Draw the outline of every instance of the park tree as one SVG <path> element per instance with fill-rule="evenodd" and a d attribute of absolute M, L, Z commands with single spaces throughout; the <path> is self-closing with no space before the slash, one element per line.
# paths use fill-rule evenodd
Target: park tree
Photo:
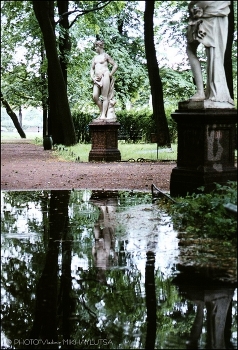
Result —
<path fill-rule="evenodd" d="M 59 19 L 56 23 L 54 16 L 55 7 L 53 2 L 44 3 L 33 1 L 33 8 L 41 29 L 44 41 L 48 65 L 48 102 L 49 106 L 48 125 L 48 133 L 52 135 L 53 141 L 55 143 L 61 143 L 67 145 L 74 144 L 76 141 L 74 126 L 71 114 L 67 92 L 68 79 L 67 78 L 68 64 L 71 48 L 71 43 L 69 31 L 70 27 L 74 24 L 79 17 L 89 12 L 99 10 L 106 6 L 110 1 L 103 2 L 99 1 L 94 7 L 89 2 L 89 8 L 87 5 L 80 8 L 79 3 L 73 1 L 70 3 L 74 3 L 74 9 L 69 11 L 69 1 L 65 0 L 66 1 L 57 1 L 57 6 Z M 56 38 L 55 29 L 59 22 L 59 35 L 58 44 Z M 73 14 L 75 14 L 74 20 L 69 24 L 69 15 Z M 58 53 L 58 45 L 59 43 L 59 56 Z M 51 35 L 47 35 L 50 30 Z"/>
<path fill-rule="evenodd" d="M 54 143 L 61 143 L 67 145 L 72 145 L 76 143 L 76 137 L 68 100 L 66 87 L 57 51 L 56 39 L 54 29 L 52 22 L 52 13 L 54 9 L 52 2 L 46 1 L 33 1 L 33 8 L 40 27 L 42 32 L 46 53 L 48 64 L 48 86 L 50 110 L 49 111 L 49 124 L 48 128 L 49 132 L 52 136 Z"/>
<path fill-rule="evenodd" d="M 10 117 L 14 115 L 13 123 L 19 133 L 20 122 L 17 126 L 18 122 L 16 112 L 18 110 L 20 115 L 21 107 L 26 107 L 30 106 L 37 107 L 41 98 L 41 81 L 39 71 L 40 65 L 38 60 L 39 54 L 39 46 L 40 42 L 39 37 L 40 32 L 35 25 L 36 23 L 30 2 L 1 2 L 1 77 L 1 90 L 4 97 L 4 101 L 7 101 L 8 106 L 11 106 L 11 115 L 8 113 Z M 10 111 L 8 107 L 6 111 Z"/>
<path fill-rule="evenodd" d="M 7 114 L 9 115 L 12 120 L 14 125 L 16 128 L 18 132 L 21 137 L 22 138 L 26 138 L 25 132 L 23 130 L 20 124 L 17 116 L 10 106 L 8 102 L 6 101 L 1 92 L 1 101 L 6 110 Z"/>
<path fill-rule="evenodd" d="M 124 109 L 128 102 L 134 107 L 141 108 L 148 104 L 150 93 L 152 89 L 151 80 L 159 87 L 153 90 L 153 115 L 157 123 L 157 129 L 161 136 L 160 145 L 165 145 L 167 137 L 167 121 L 164 115 L 164 106 L 189 97 L 189 92 L 194 89 L 192 77 L 185 52 L 186 40 L 185 36 L 188 16 L 186 1 L 154 1 L 155 13 L 151 15 L 152 2 L 147 2 L 146 10 L 150 15 L 146 17 L 145 29 L 150 27 L 150 33 L 144 43 L 143 28 L 143 12 L 136 1 L 131 2 L 127 1 L 67 1 L 47 2 L 49 7 L 49 17 L 55 45 L 55 56 L 61 69 L 61 77 L 65 85 L 67 102 L 68 106 L 62 120 L 56 116 L 61 108 L 56 107 L 58 103 L 57 93 L 52 87 L 55 83 L 48 60 L 41 28 L 33 10 L 34 2 L 23 1 L 19 2 L 1 1 L 3 22 L 2 39 L 2 90 L 4 97 L 13 108 L 18 110 L 20 106 L 42 106 L 43 112 L 44 128 L 43 135 L 47 134 L 45 126 L 49 106 L 50 133 L 54 133 L 55 143 L 69 143 L 73 140 L 65 142 L 62 126 L 71 115 L 71 110 L 93 111 L 95 107 L 92 98 L 92 87 L 89 74 L 91 60 L 94 55 L 93 43 L 97 34 L 105 40 L 107 52 L 119 63 L 115 85 L 117 103 L 116 107 Z M 167 66 L 166 61 L 162 62 L 158 46 L 163 40 L 167 45 L 175 47 L 183 52 L 184 58 L 182 62 L 176 62 L 176 67 Z M 16 47 L 22 47 L 26 49 L 21 61 L 15 62 Z M 233 49 L 233 58 L 235 54 L 233 30 L 230 26 L 230 45 Z M 225 68 L 231 65 L 229 57 L 231 50 L 227 47 L 227 55 L 225 59 Z M 65 130 L 71 129 L 67 138 L 71 138 L 73 133 L 71 121 Z M 152 51 L 154 45 L 157 57 L 152 66 Z M 227 72 L 228 85 L 232 78 L 231 69 Z M 154 79 L 155 75 L 151 74 L 151 66 L 155 69 L 158 79 Z M 236 76 L 236 68 L 233 64 L 233 83 Z M 236 15 L 236 2 L 232 3 Z M 149 55 L 149 62 L 145 54 L 145 49 Z M 175 16 L 179 13 L 183 13 L 180 18 Z M 51 64 L 54 72 L 58 70 Z M 46 7 L 45 1 L 41 6 Z"/>
<path fill-rule="evenodd" d="M 43 120 L 43 135 L 46 135 L 46 129 L 47 109 L 49 106 L 48 127 L 48 133 L 52 134 L 54 143 L 60 143 L 68 145 L 75 143 L 75 134 L 67 97 L 67 78 L 68 62 L 70 51 L 69 27 L 76 23 L 79 17 L 92 11 L 98 11 L 110 3 L 111 1 L 102 2 L 98 1 L 95 6 L 90 2 L 85 2 L 82 4 L 73 0 L 70 5 L 74 4 L 74 9 L 69 11 L 68 10 L 69 1 L 57 1 L 59 19 L 57 23 L 54 18 L 55 6 L 54 2 L 43 3 L 32 2 L 34 12 L 32 10 L 27 2 L 22 2 L 21 7 L 15 4 L 4 4 L 4 12 L 9 17 L 9 21 L 17 22 L 22 29 L 23 27 L 18 21 L 18 17 L 13 15 L 11 10 L 17 6 L 18 11 L 13 11 L 13 13 L 35 13 L 38 22 L 42 33 L 47 59 L 47 73 L 46 75 L 44 47 L 42 45 L 41 34 L 33 35 L 33 30 L 29 37 L 36 37 L 40 39 L 40 44 L 38 44 L 38 55 L 41 59 L 39 72 L 40 82 L 38 89 L 42 94 Z M 76 14 L 74 20 L 69 24 L 68 15 Z M 59 38 L 57 41 L 55 30 L 58 23 L 60 28 L 56 30 Z M 46 95 L 47 86 L 48 84 L 48 99 Z M 58 55 L 58 42 L 59 44 L 59 58 Z M 25 25 L 23 32 L 27 29 Z M 32 24 L 28 27 L 32 29 Z M 64 82 L 62 82 L 62 74 Z M 50 34 L 48 37 L 48 31 Z"/>
<path fill-rule="evenodd" d="M 150 81 L 152 100 L 154 118 L 155 118 L 157 128 L 156 132 L 157 136 L 157 144 L 160 146 L 166 146 L 171 147 L 170 140 L 169 130 L 164 108 L 163 89 L 158 66 L 154 42 L 153 15 L 154 17 L 154 1 L 145 1 L 144 24 L 144 28 L 145 48 L 147 63 L 149 79 Z"/>

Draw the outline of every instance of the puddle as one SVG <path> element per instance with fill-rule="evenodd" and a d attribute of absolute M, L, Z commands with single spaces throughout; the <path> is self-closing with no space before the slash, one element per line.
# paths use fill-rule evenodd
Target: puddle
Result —
<path fill-rule="evenodd" d="M 181 251 L 178 235 L 169 216 L 155 205 L 149 193 L 113 191 L 59 191 L 1 191 L 1 302 L 2 306 L 1 319 L 1 348 L 8 349 L 70 349 L 189 349 L 193 348 L 202 349 L 236 349 L 237 337 L 237 291 L 233 284 L 225 283 L 215 283 L 192 278 L 191 272 L 181 274 L 178 267 L 181 262 Z"/>

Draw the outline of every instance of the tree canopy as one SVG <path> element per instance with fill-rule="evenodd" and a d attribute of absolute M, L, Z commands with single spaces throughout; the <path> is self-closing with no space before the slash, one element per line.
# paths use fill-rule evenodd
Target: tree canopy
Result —
<path fill-rule="evenodd" d="M 150 105 L 150 97 L 151 93 L 147 62 L 145 52 L 144 29 L 144 2 L 136 1 L 49 1 L 50 6 L 48 15 L 55 38 L 57 55 L 63 74 L 68 102 L 70 111 L 79 110 L 89 112 L 95 111 L 95 107 L 92 97 L 92 87 L 89 74 L 91 61 L 95 54 L 93 44 L 97 35 L 103 38 L 106 44 L 105 49 L 114 59 L 118 63 L 119 67 L 115 75 L 116 109 L 122 109 L 126 107 L 143 108 Z M 1 1 L 2 43 L 1 49 L 2 55 L 1 67 L 2 91 L 5 98 L 13 108 L 32 106 L 38 106 L 47 109 L 50 96 L 48 90 L 50 80 L 49 61 L 42 31 L 34 9 L 37 2 L 33 1 Z M 154 20 L 154 42 L 163 92 L 164 103 L 174 103 L 188 98 L 195 89 L 185 50 L 185 35 L 188 17 L 187 8 L 187 1 L 155 1 Z M 237 7 L 236 2 L 232 2 L 235 14 L 233 42 L 233 80 L 236 97 L 236 53 L 235 48 L 237 23 L 236 22 Z M 67 143 L 75 143 L 74 136 L 70 136 L 71 141 L 62 140 Z M 201 49 L 200 55 L 202 63 L 205 57 Z M 52 112 L 52 105 L 50 110 L 54 116 L 60 112 Z M 53 71 L 58 64 L 53 63 Z M 57 142 L 63 139 L 60 135 Z M 54 125 L 56 121 L 52 118 Z"/>

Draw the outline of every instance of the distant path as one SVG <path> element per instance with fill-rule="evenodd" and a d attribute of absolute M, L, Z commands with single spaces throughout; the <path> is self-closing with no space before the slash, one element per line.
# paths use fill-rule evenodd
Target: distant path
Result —
<path fill-rule="evenodd" d="M 104 189 L 149 191 L 153 182 L 160 190 L 169 191 L 170 177 L 172 170 L 176 165 L 176 163 L 146 162 L 119 162 L 105 163 L 71 162 L 58 160 L 54 151 L 45 151 L 42 146 L 34 145 L 25 139 L 10 141 L 3 141 L 1 145 L 1 190 L 21 190 L 44 189 Z"/>

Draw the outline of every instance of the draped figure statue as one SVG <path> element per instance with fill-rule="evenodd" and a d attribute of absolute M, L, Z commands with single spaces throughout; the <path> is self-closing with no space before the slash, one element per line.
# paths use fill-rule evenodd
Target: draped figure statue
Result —
<path fill-rule="evenodd" d="M 230 96 L 224 68 L 224 57 L 226 48 L 228 32 L 228 18 L 230 1 L 191 1 L 188 6 L 190 16 L 188 25 L 187 36 L 187 52 L 197 89 L 196 94 L 189 99 L 193 101 L 199 101 L 208 100 L 216 102 L 220 102 L 230 104 L 232 109 L 234 103 Z M 207 59 L 207 76 L 206 89 L 204 90 L 201 66 L 197 56 L 197 49 L 200 42 L 205 46 Z"/>

